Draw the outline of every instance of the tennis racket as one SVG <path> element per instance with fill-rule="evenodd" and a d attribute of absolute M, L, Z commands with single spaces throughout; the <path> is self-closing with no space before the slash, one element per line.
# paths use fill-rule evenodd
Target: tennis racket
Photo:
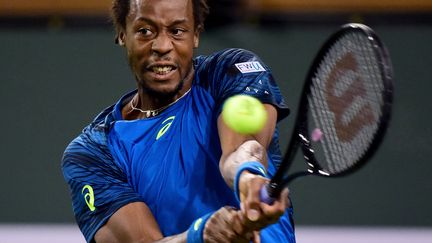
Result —
<path fill-rule="evenodd" d="M 284 187 L 293 180 L 299 177 L 309 175 L 315 175 L 327 177 L 336 177 L 343 176 L 356 171 L 368 161 L 381 144 L 390 119 L 393 93 L 392 68 L 388 53 L 384 45 L 371 28 L 362 24 L 351 23 L 343 26 L 327 40 L 320 50 L 311 66 L 304 84 L 293 133 L 282 162 L 268 185 L 261 190 L 261 200 L 269 204 L 273 203 L 273 198 L 277 198 Z M 307 164 L 307 170 L 287 175 L 289 169 L 299 148 L 303 151 L 303 156 Z"/>

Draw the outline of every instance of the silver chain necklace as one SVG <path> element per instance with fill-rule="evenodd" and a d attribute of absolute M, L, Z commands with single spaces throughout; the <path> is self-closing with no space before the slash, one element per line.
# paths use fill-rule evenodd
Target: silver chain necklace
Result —
<path fill-rule="evenodd" d="M 186 91 L 183 95 L 169 104 L 160 108 L 152 110 L 143 110 L 139 108 L 137 108 L 134 104 L 135 97 L 133 98 L 131 102 L 131 106 L 132 110 L 135 110 L 145 114 L 147 118 L 150 117 L 156 116 L 157 115 L 162 111 L 166 109 L 174 104 L 184 97 L 184 96 L 190 92 L 191 88 L 190 89 Z"/>

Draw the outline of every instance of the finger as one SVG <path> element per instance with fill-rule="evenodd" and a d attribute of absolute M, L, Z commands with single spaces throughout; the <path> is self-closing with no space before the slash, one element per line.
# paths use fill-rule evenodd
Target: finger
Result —
<path fill-rule="evenodd" d="M 254 231 L 253 234 L 252 242 L 255 243 L 259 243 L 261 242 L 260 233 L 259 231 Z"/>
<path fill-rule="evenodd" d="M 258 221 L 261 215 L 261 207 L 260 205 L 261 203 L 259 195 L 260 190 L 264 183 L 264 179 L 257 176 L 255 176 L 251 181 L 249 185 L 249 190 L 244 204 L 247 218 L 251 221 L 253 222 Z"/>
<path fill-rule="evenodd" d="M 234 241 L 234 242 L 239 243 L 241 242 L 250 243 L 253 238 L 253 232 L 247 232 L 242 235 L 238 236 Z"/>
<path fill-rule="evenodd" d="M 252 233 L 251 232 L 255 230 L 260 229 L 268 225 L 267 221 L 269 220 L 265 219 L 260 219 L 259 222 L 252 222 L 248 219 L 246 217 L 241 211 L 237 211 L 237 216 L 236 214 L 234 218 L 233 216 L 233 220 L 232 224 L 233 228 L 238 235 L 243 235 L 247 233 L 248 232 Z"/>
<path fill-rule="evenodd" d="M 241 203 L 240 201 L 240 210 L 245 216 L 246 214 L 246 212 L 244 202 L 243 203 L 244 199 Z"/>
<path fill-rule="evenodd" d="M 248 231 L 248 230 L 246 227 L 245 220 L 242 212 L 238 211 L 233 217 L 231 222 L 234 232 L 239 235 L 243 235 L 244 233 Z"/>
<path fill-rule="evenodd" d="M 291 203 L 289 199 L 289 190 L 290 189 L 286 188 L 282 191 L 281 195 L 281 199 L 286 199 L 286 203 L 285 207 L 288 208 L 291 206 Z"/>
<path fill-rule="evenodd" d="M 238 217 L 239 217 L 241 223 L 241 227 L 245 229 L 243 230 L 246 231 L 251 230 L 256 228 L 256 227 L 253 220 L 252 222 L 247 216 L 247 210 L 244 202 L 242 202 L 240 203 L 241 209 L 242 210 L 238 212 L 240 213 Z M 244 201 L 246 201 L 245 199 Z"/>
<path fill-rule="evenodd" d="M 227 240 L 225 241 L 218 241 L 221 242 L 225 242 L 244 243 L 248 243 L 252 240 L 253 236 L 253 234 L 251 230 L 246 227 L 243 223 L 244 222 L 243 215 L 240 211 L 234 210 L 230 210 L 231 216 L 231 218 L 229 222 L 227 222 L 230 227 L 230 231 L 225 232 Z"/>
<path fill-rule="evenodd" d="M 267 219 L 269 223 L 273 223 L 278 220 L 280 216 L 282 216 L 285 212 L 289 205 L 288 193 L 289 193 L 288 189 L 287 188 L 282 191 L 282 192 L 277 200 L 271 205 L 269 205 L 265 203 L 261 203 L 261 209 L 263 213 L 265 218 Z"/>
<path fill-rule="evenodd" d="M 234 224 L 238 224 L 240 220 L 236 219 L 236 217 L 238 213 L 239 212 L 232 207 L 226 206 L 224 212 L 226 212 L 226 215 L 223 216 L 226 216 L 222 218 L 223 223 L 225 226 L 223 230 L 222 229 L 222 234 L 228 239 L 235 239 L 237 236 L 237 234 L 234 229 Z M 234 221 L 238 221 L 237 223 Z"/>
<path fill-rule="evenodd" d="M 210 243 L 225 242 L 229 242 L 229 239 L 232 239 L 236 237 L 236 235 L 231 229 L 230 223 L 232 219 L 232 209 L 226 208 L 221 208 L 212 215 L 207 221 L 204 230 L 203 238 L 205 242 Z"/>

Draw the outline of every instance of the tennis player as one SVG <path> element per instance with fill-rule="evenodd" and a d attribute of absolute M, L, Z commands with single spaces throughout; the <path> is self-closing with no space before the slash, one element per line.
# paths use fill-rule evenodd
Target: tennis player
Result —
<path fill-rule="evenodd" d="M 265 177 L 273 173 L 281 158 L 279 149 L 276 122 L 288 115 L 288 110 L 268 67 L 253 53 L 240 49 L 228 49 L 206 56 L 193 57 L 194 49 L 198 47 L 199 39 L 208 10 L 206 0 L 114 0 L 112 10 L 113 19 L 116 30 L 116 42 L 125 49 L 132 72 L 136 79 L 137 89 L 126 94 L 115 103 L 100 113 L 66 149 L 62 162 L 63 175 L 70 189 L 75 217 L 82 232 L 88 242 L 248 242 L 295 242 L 291 208 L 286 189 L 272 205 L 260 203 L 259 190 L 268 181 Z M 269 119 L 264 129 L 258 134 L 251 136 L 240 135 L 229 129 L 221 119 L 221 109 L 225 99 L 236 94 L 248 94 L 260 99 L 265 105 Z"/>

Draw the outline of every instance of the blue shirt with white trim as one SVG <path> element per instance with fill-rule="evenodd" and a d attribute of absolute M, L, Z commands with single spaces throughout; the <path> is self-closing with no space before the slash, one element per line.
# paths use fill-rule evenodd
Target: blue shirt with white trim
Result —
<path fill-rule="evenodd" d="M 153 214 L 164 236 L 174 235 L 186 231 L 195 219 L 226 205 L 239 207 L 233 192 L 224 182 L 218 167 L 221 151 L 217 127 L 217 119 L 220 114 L 224 100 L 235 94 L 246 94 L 254 96 L 263 102 L 274 105 L 278 111 L 278 120 L 283 119 L 289 111 L 268 67 L 253 53 L 240 49 L 229 49 L 207 56 L 200 56 L 194 59 L 195 74 L 191 90 L 182 98 L 155 117 L 137 120 L 123 120 L 121 113 L 122 106 L 131 100 L 136 91 L 124 95 L 117 103 L 101 112 L 90 125 L 86 127 L 80 135 L 71 142 L 64 153 L 62 164 L 63 173 L 71 192 L 73 208 L 77 222 L 87 241 L 91 243 L 95 234 L 117 210 L 128 203 L 140 201 L 146 203 Z M 295 242 L 291 208 L 279 221 L 260 232 L 263 242 Z M 278 131 L 276 130 L 268 150 L 269 162 L 268 174 L 272 176 L 281 159 L 278 141 Z"/>

